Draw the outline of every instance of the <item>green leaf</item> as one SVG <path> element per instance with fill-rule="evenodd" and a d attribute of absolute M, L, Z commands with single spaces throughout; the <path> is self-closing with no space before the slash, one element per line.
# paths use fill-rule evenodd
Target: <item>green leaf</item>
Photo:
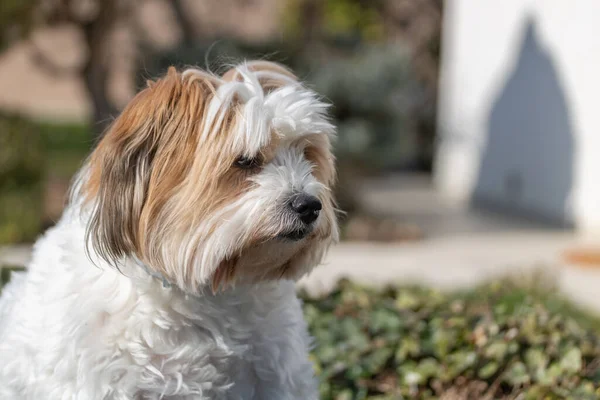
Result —
<path fill-rule="evenodd" d="M 448 371 L 452 377 L 456 377 L 463 373 L 467 369 L 471 367 L 475 364 L 477 360 L 477 356 L 476 352 L 467 350 L 459 350 L 449 355 L 448 360 Z"/>
<path fill-rule="evenodd" d="M 520 386 L 529 383 L 531 380 L 526 367 L 522 362 L 515 362 L 508 370 L 504 375 L 505 381 L 511 385 L 516 386 Z"/>
<path fill-rule="evenodd" d="M 536 348 L 532 348 L 527 350 L 525 357 L 526 364 L 529 369 L 536 379 L 538 375 L 544 375 L 545 373 L 544 371 L 549 361 L 548 358 L 542 349 Z"/>
<path fill-rule="evenodd" d="M 400 344 L 395 354 L 396 362 L 401 363 L 409 357 L 413 357 L 417 356 L 420 352 L 421 347 L 419 342 L 413 338 L 409 337 L 405 337 L 407 338 L 402 339 Z"/>
<path fill-rule="evenodd" d="M 420 304 L 419 299 L 414 294 L 407 291 L 400 292 L 396 301 L 396 307 L 401 310 L 412 310 L 417 308 Z"/>
<path fill-rule="evenodd" d="M 484 365 L 478 372 L 479 377 L 483 379 L 487 379 L 494 375 L 498 370 L 499 369 L 499 365 L 496 361 L 491 361 Z"/>
<path fill-rule="evenodd" d="M 575 373 L 582 369 L 582 359 L 581 352 L 578 348 L 574 347 L 566 352 L 560 361 L 560 365 L 563 371 L 569 373 Z"/>
<path fill-rule="evenodd" d="M 493 342 L 489 344 L 485 350 L 485 356 L 496 361 L 500 361 L 504 359 L 509 350 L 509 345 L 503 341 Z"/>
<path fill-rule="evenodd" d="M 427 358 L 420 361 L 415 370 L 425 379 L 440 377 L 443 371 L 442 367 L 436 359 L 432 358 Z"/>

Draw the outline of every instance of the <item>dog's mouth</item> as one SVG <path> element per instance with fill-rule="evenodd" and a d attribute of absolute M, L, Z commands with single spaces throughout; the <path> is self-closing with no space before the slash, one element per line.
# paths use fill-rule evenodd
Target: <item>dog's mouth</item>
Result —
<path fill-rule="evenodd" d="M 248 246 L 239 251 L 233 256 L 224 258 L 214 272 L 211 279 L 210 286 L 214 294 L 220 290 L 231 286 L 237 281 L 253 282 L 277 279 L 284 279 L 293 269 L 291 261 L 297 254 L 305 249 L 307 244 L 301 240 L 309 237 L 314 230 L 313 226 L 306 226 L 284 231 L 268 240 Z"/>
<path fill-rule="evenodd" d="M 289 241 L 298 241 L 303 239 L 309 235 L 313 230 L 313 226 L 306 226 L 298 228 L 288 231 L 286 231 L 277 235 L 277 239 Z"/>

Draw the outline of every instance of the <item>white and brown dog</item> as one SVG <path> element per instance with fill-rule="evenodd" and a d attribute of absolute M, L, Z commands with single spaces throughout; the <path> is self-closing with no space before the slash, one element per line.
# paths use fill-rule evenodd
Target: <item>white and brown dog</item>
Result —
<path fill-rule="evenodd" d="M 310 341 L 293 281 L 319 264 L 331 243 L 339 238 L 331 189 L 336 174 L 329 142 L 335 132 L 327 117 L 327 105 L 283 67 L 270 62 L 250 62 L 234 67 L 221 77 L 194 68 L 178 73 L 174 69 L 139 93 L 114 122 L 74 181 L 71 200 L 61 220 L 38 241 L 26 273 L 15 275 L 0 298 L 0 399 L 317 399 L 317 384 L 308 355 Z"/>

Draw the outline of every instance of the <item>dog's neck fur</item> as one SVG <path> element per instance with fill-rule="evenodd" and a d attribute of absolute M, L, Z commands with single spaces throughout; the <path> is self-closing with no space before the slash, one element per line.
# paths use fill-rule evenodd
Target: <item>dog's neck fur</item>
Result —
<path fill-rule="evenodd" d="M 151 276 L 157 279 L 162 282 L 163 287 L 168 288 L 172 286 L 171 282 L 170 282 L 161 274 L 157 272 L 140 260 L 136 257 L 133 257 L 134 263 Z"/>
<path fill-rule="evenodd" d="M 57 229 L 64 229 L 63 225 L 78 233 L 78 238 L 77 243 L 83 244 L 82 248 L 76 247 L 80 252 L 84 252 L 87 260 L 90 264 L 105 271 L 112 271 L 117 273 L 130 280 L 137 285 L 143 282 L 144 287 L 148 290 L 161 290 L 166 289 L 180 292 L 185 295 L 185 291 L 169 280 L 154 268 L 139 259 L 136 255 L 132 255 L 123 259 L 118 265 L 113 265 L 109 264 L 95 253 L 92 247 L 87 244 L 86 230 L 89 220 L 89 211 L 88 207 L 83 206 L 79 200 L 75 199 L 72 204 L 68 206 L 64 212 L 63 216 L 57 225 Z M 208 285 L 198 287 L 196 292 L 189 299 L 200 298 L 212 291 L 211 295 L 215 294 Z M 221 291 L 221 296 L 235 295 L 235 291 L 231 289 Z"/>

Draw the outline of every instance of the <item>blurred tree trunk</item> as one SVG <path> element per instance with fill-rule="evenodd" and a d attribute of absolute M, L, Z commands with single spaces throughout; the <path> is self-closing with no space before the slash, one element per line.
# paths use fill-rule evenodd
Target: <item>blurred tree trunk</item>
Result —
<path fill-rule="evenodd" d="M 301 24 L 303 27 L 303 33 L 302 42 L 305 46 L 312 47 L 316 41 L 320 39 L 322 16 L 322 1 L 318 0 L 305 0 L 302 4 L 300 14 Z"/>
<path fill-rule="evenodd" d="M 98 141 L 120 110 L 111 98 L 109 91 L 109 86 L 114 59 L 111 55 L 110 45 L 114 45 L 113 36 L 116 26 L 120 24 L 128 26 L 136 38 L 139 53 L 143 54 L 151 50 L 147 33 L 140 29 L 134 14 L 139 3 L 132 0 L 127 1 L 117 0 L 96 0 L 94 7 L 82 12 L 78 7 L 82 4 L 72 0 L 57 0 L 50 8 L 46 10 L 43 18 L 47 26 L 55 26 L 67 24 L 76 26 L 82 33 L 86 57 L 80 67 L 67 67 L 59 65 L 47 54 L 34 46 L 34 59 L 39 67 L 54 75 L 77 75 L 81 78 L 92 106 L 91 127 L 94 141 Z M 174 0 L 168 2 L 178 23 L 182 30 L 182 41 L 187 46 L 192 46 L 197 36 L 195 24 L 190 18 L 182 0 Z"/>
<path fill-rule="evenodd" d="M 417 130 L 418 150 L 417 169 L 431 172 L 436 130 L 436 109 L 439 71 L 441 52 L 441 35 L 443 8 L 443 0 L 385 0 L 379 3 L 379 11 L 382 16 L 388 35 L 392 38 L 398 39 L 410 48 L 412 68 L 417 78 L 423 85 L 427 92 L 422 102 L 414 112 Z"/>
<path fill-rule="evenodd" d="M 95 65 L 90 63 L 84 68 L 83 75 L 84 83 L 93 107 L 92 124 L 91 124 L 93 139 L 97 143 L 118 112 L 118 108 L 109 100 L 107 93 L 106 80 L 107 82 L 107 70 L 101 66 Z"/>
<path fill-rule="evenodd" d="M 111 99 L 108 90 L 112 58 L 109 50 L 114 29 L 117 24 L 130 16 L 134 4 L 117 0 L 107 0 L 97 1 L 96 6 L 84 11 L 76 7 L 81 4 L 67 0 L 63 0 L 52 4 L 53 8 L 46 9 L 44 15 L 44 25 L 54 27 L 64 25 L 77 27 L 82 33 L 85 57 L 81 65 L 75 66 L 66 66 L 58 64 L 47 52 L 36 47 L 32 39 L 33 49 L 33 59 L 37 66 L 46 72 L 55 76 L 64 75 L 77 75 L 82 81 L 92 106 L 91 127 L 94 141 L 98 141 L 109 124 L 118 111 L 118 108 Z"/>
<path fill-rule="evenodd" d="M 195 42 L 197 34 L 196 29 L 196 24 L 190 19 L 188 14 L 185 9 L 184 2 L 181 0 L 171 0 L 170 4 L 173 10 L 177 23 L 181 29 L 182 33 L 182 44 L 187 47 L 191 47 Z"/>
<path fill-rule="evenodd" d="M 108 87 L 111 60 L 107 52 L 107 46 L 110 42 L 110 37 L 117 18 L 115 0 L 104 0 L 95 19 L 81 26 L 87 47 L 88 55 L 81 72 L 84 83 L 93 107 L 92 124 L 93 140 L 98 141 L 119 110 L 109 98 Z"/>

